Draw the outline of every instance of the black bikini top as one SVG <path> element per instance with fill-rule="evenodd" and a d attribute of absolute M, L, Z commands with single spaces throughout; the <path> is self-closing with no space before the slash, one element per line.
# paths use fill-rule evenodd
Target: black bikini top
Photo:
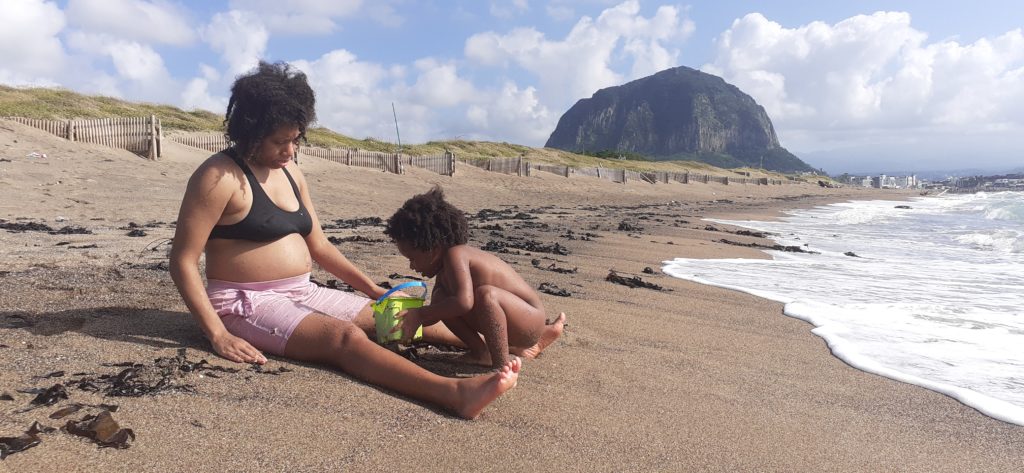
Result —
<path fill-rule="evenodd" d="M 297 233 L 305 237 L 312 231 L 312 218 L 304 206 L 297 186 L 287 169 L 283 169 L 299 202 L 299 208 L 293 212 L 285 211 L 274 204 L 255 177 L 251 169 L 235 152 L 232 147 L 222 152 L 233 160 L 243 171 L 252 190 L 252 205 L 247 215 L 239 222 L 228 225 L 215 225 L 210 234 L 209 239 L 237 239 L 261 242 L 272 241 L 293 233 Z"/>

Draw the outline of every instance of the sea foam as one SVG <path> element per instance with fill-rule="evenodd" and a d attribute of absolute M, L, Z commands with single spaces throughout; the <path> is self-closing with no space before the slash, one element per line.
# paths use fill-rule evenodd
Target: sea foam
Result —
<path fill-rule="evenodd" d="M 710 220 L 772 233 L 778 244 L 801 246 L 818 254 L 771 252 L 772 260 L 698 260 L 682 258 L 664 262 L 664 272 L 680 278 L 746 292 L 785 303 L 785 314 L 811 323 L 815 334 L 825 339 L 834 354 L 856 368 L 944 393 L 994 418 L 1024 426 L 1024 301 L 1024 208 L 1024 193 L 1003 193 L 918 198 L 909 202 L 881 201 L 851 202 L 792 212 L 776 222 Z"/>

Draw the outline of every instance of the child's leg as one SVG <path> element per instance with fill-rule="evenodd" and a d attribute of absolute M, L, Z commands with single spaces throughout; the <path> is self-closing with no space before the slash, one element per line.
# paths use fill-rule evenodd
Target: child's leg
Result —
<path fill-rule="evenodd" d="M 293 331 L 285 348 L 285 356 L 297 360 L 327 363 L 363 381 L 392 390 L 416 399 L 429 402 L 450 410 L 462 417 L 470 419 L 475 418 L 491 402 L 516 384 L 521 362 L 516 358 L 503 365 L 497 373 L 468 378 L 448 378 L 437 375 L 378 345 L 367 337 L 365 332 L 353 323 L 343 321 L 321 314 L 314 313 L 306 316 Z"/>
<path fill-rule="evenodd" d="M 541 336 L 535 345 L 526 347 L 510 346 L 510 353 L 526 358 L 532 359 L 537 357 L 548 346 L 560 337 L 564 328 L 566 317 L 564 311 L 553 321 L 545 326 Z"/>
<path fill-rule="evenodd" d="M 537 343 L 543 333 L 545 325 L 543 308 L 533 306 L 509 291 L 491 285 L 482 285 L 474 289 L 474 305 L 469 315 L 465 318 L 467 325 L 478 332 L 484 337 L 491 360 L 491 367 L 499 368 L 509 361 L 509 346 L 530 347 Z"/>
<path fill-rule="evenodd" d="M 442 320 L 443 325 L 454 334 L 468 351 L 466 355 L 462 357 L 461 361 L 486 366 L 491 366 L 491 359 L 490 359 L 487 345 L 478 331 L 469 325 L 463 317 L 459 317 Z"/>

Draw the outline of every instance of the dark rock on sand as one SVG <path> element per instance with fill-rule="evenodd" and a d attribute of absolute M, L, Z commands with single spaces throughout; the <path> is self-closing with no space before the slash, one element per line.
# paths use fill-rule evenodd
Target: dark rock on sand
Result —
<path fill-rule="evenodd" d="M 606 277 L 606 281 L 626 286 L 632 288 L 646 288 L 660 291 L 665 290 L 662 286 L 652 283 L 644 281 L 638 276 L 626 277 L 620 275 L 612 269 Z"/>
<path fill-rule="evenodd" d="M 722 243 L 737 246 L 765 249 L 786 252 L 799 253 L 818 254 L 817 252 L 806 250 L 798 246 L 785 246 L 777 244 L 773 245 L 767 245 L 756 243 L 742 243 L 733 241 L 726 239 L 720 239 L 719 242 Z"/>
<path fill-rule="evenodd" d="M 540 291 L 549 294 L 562 297 L 572 297 L 570 292 L 555 285 L 551 283 L 546 282 L 542 282 L 537 289 Z"/>

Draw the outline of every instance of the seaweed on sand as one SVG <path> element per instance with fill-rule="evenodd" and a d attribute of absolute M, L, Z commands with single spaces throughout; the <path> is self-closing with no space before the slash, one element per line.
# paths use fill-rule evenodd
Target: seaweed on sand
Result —
<path fill-rule="evenodd" d="M 613 283 L 623 285 L 632 288 L 646 288 L 661 291 L 666 290 L 662 286 L 642 280 L 639 276 L 626 277 L 620 275 L 614 270 L 610 270 L 609 274 L 607 275 L 606 280 Z"/>

